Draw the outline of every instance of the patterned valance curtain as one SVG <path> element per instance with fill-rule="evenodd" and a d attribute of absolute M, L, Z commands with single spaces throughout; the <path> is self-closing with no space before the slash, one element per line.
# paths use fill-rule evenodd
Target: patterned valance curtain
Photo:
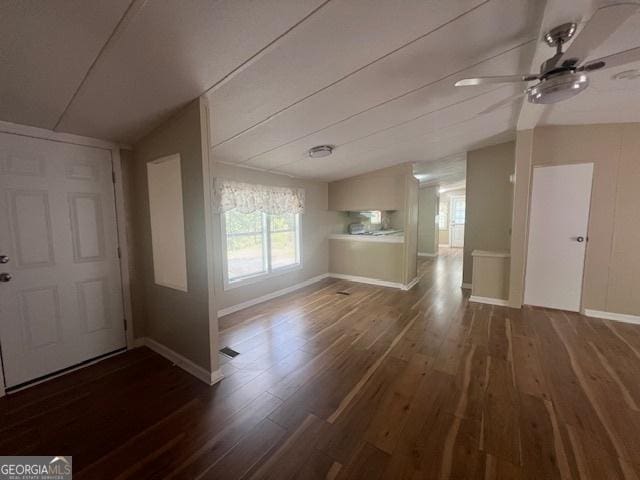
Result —
<path fill-rule="evenodd" d="M 247 213 L 258 211 L 270 214 L 297 213 L 304 213 L 305 193 L 303 189 L 252 184 L 217 178 L 214 183 L 214 201 L 216 210 L 221 213 L 237 208 L 240 212 Z"/>

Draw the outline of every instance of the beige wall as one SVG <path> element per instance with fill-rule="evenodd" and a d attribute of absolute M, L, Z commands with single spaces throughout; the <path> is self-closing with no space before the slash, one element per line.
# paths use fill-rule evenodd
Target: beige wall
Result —
<path fill-rule="evenodd" d="M 387 168 L 329 183 L 329 209 L 339 211 L 393 210 L 403 210 L 405 201 L 406 175 L 412 175 L 412 167 L 408 163 Z"/>
<path fill-rule="evenodd" d="M 640 124 L 629 124 L 541 127 L 533 131 L 530 157 L 532 166 L 553 165 L 594 162 L 594 171 L 583 289 L 583 308 L 614 313 L 640 315 L 640 207 Z M 518 238 L 521 252 L 518 261 L 524 263 L 526 238 L 522 231 L 527 225 L 519 227 Z M 516 192 L 528 200 L 530 179 L 524 179 Z M 517 292 L 522 290 L 522 278 L 518 276 L 511 288 Z"/>
<path fill-rule="evenodd" d="M 146 336 L 164 345 L 210 372 L 213 368 L 210 342 L 209 291 L 207 276 L 201 136 L 199 104 L 196 100 L 137 143 L 132 154 L 125 154 L 125 181 L 128 193 L 127 202 L 130 231 L 130 250 L 134 258 L 132 270 L 132 298 L 136 336 Z M 179 152 L 181 159 L 188 287 L 188 292 L 181 291 L 156 285 L 154 281 L 147 181 L 147 162 Z"/>
<path fill-rule="evenodd" d="M 327 211 L 328 193 L 328 186 L 326 182 L 303 180 L 220 163 L 213 163 L 213 176 L 257 184 L 305 188 L 305 211 L 301 218 L 301 238 L 302 268 L 278 275 L 252 284 L 235 287 L 225 291 L 223 283 L 222 237 L 219 214 L 214 214 L 215 289 L 216 309 L 221 310 L 299 283 L 329 271 L 328 234 L 336 230 L 341 230 L 344 220 L 340 213 Z"/>
<path fill-rule="evenodd" d="M 405 238 L 404 247 L 404 285 L 408 284 L 414 280 L 417 276 L 418 231 L 419 201 L 419 183 L 412 173 L 405 176 L 406 187 L 404 211 L 405 211 L 404 234 Z"/>
<path fill-rule="evenodd" d="M 333 239 L 329 240 L 330 248 L 330 269 L 331 273 L 372 278 L 395 283 L 404 283 L 404 243 L 369 242 Z"/>
<path fill-rule="evenodd" d="M 515 150 L 515 179 L 512 214 L 512 232 L 510 253 L 511 253 L 510 269 L 509 306 L 516 308 L 521 308 L 524 292 L 525 257 L 526 253 L 528 217 L 530 192 L 532 152 L 533 146 L 533 130 L 517 131 Z"/>
<path fill-rule="evenodd" d="M 418 253 L 424 253 L 433 254 L 437 253 L 438 235 L 435 219 L 438 209 L 438 187 L 430 187 L 420 188 L 419 193 L 418 244 Z"/>
<path fill-rule="evenodd" d="M 509 293 L 510 260 L 508 255 L 485 255 L 477 251 L 477 255 L 473 256 L 472 289 L 472 295 L 475 296 L 496 299 L 507 300 Z"/>
<path fill-rule="evenodd" d="M 513 187 L 509 177 L 514 171 L 515 147 L 514 141 L 467 152 L 466 187 L 466 211 L 463 268 L 463 283 L 472 283 L 473 260 L 470 253 L 474 250 L 499 251 L 508 251 L 510 247 L 510 234 L 512 210 Z"/>

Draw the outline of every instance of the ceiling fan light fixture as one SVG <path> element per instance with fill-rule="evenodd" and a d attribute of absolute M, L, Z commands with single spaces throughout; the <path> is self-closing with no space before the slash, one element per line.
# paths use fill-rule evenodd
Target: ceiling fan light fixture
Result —
<path fill-rule="evenodd" d="M 331 145 L 322 145 L 313 147 L 308 150 L 308 156 L 311 158 L 323 158 L 331 155 L 335 147 Z"/>
<path fill-rule="evenodd" d="M 529 89 L 528 97 L 529 103 L 540 104 L 550 104 L 566 100 L 580 93 L 587 88 L 589 84 L 589 80 L 587 75 L 583 73 L 566 72 L 546 78 L 538 84 Z"/>

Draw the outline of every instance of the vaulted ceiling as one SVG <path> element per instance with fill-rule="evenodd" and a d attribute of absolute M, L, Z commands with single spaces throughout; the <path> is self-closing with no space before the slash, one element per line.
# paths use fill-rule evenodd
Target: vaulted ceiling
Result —
<path fill-rule="evenodd" d="M 0 55 L 0 120 L 133 144 L 189 101 L 205 93 L 210 103 L 212 152 L 215 160 L 304 177 L 332 180 L 399 163 L 430 161 L 463 153 L 469 149 L 513 139 L 517 128 L 528 128 L 541 124 L 640 121 L 639 109 L 632 107 L 640 101 L 640 81 L 612 81 L 612 70 L 592 73 L 592 89 L 570 100 L 547 108 L 515 102 L 485 115 L 481 111 L 523 89 L 525 85 L 454 88 L 453 83 L 462 77 L 534 71 L 552 51 L 538 40 L 545 28 L 569 20 L 583 20 L 607 0 L 341 0 L 122 0 L 2 1 Z M 640 45 L 640 15 L 636 14 L 597 52 L 598 56 Z M 334 155 L 321 159 L 308 159 L 307 149 L 320 144 L 336 145 Z"/>

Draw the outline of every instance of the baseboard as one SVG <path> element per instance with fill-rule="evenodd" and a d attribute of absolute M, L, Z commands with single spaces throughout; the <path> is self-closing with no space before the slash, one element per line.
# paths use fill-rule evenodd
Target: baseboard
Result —
<path fill-rule="evenodd" d="M 326 278 L 333 278 L 374 285 L 395 288 L 403 290 L 408 290 L 418 283 L 420 279 L 418 276 L 406 285 L 401 283 L 385 281 L 373 278 L 333 273 L 328 273 L 317 276 L 305 281 L 283 289 L 278 290 L 262 296 L 219 310 L 217 313 L 218 318 L 225 316 L 238 311 L 270 300 L 316 283 Z M 133 345 L 138 346 L 144 345 L 144 339 L 136 339 Z"/>
<path fill-rule="evenodd" d="M 212 385 L 220 381 L 224 376 L 219 369 L 213 372 L 210 372 L 183 356 L 162 344 L 148 337 L 136 339 L 136 345 L 140 340 L 142 345 L 146 346 L 162 356 L 195 377 L 207 384 Z"/>
<path fill-rule="evenodd" d="M 584 309 L 584 315 L 592 317 L 611 320 L 621 322 L 635 324 L 640 324 L 640 316 L 633 315 L 627 314 L 622 314 L 610 312 L 600 311 L 588 309 Z"/>
<path fill-rule="evenodd" d="M 370 285 L 382 286 L 400 289 L 405 289 L 403 283 L 392 282 L 366 277 L 347 275 L 343 274 L 331 273 L 329 275 L 330 277 L 359 283 L 372 284 Z"/>
<path fill-rule="evenodd" d="M 244 302 L 217 311 L 218 318 L 255 305 L 267 301 L 308 286 L 329 277 L 331 274 L 322 274 L 289 287 L 284 288 Z"/>
<path fill-rule="evenodd" d="M 439 255 L 436 253 L 431 253 L 419 252 L 418 255 L 420 257 L 436 257 Z"/>
<path fill-rule="evenodd" d="M 472 287 L 472 284 L 470 283 L 465 283 L 464 281 L 461 285 L 461 288 L 465 289 L 469 289 L 469 291 Z"/>
<path fill-rule="evenodd" d="M 402 287 L 402 290 L 408 291 L 409 290 L 412 288 L 419 282 L 420 278 L 421 277 L 416 277 L 408 284 Z"/>
<path fill-rule="evenodd" d="M 471 295 L 469 300 L 473 302 L 493 305 L 502 306 L 508 306 L 508 300 L 488 297 L 484 297 Z"/>

